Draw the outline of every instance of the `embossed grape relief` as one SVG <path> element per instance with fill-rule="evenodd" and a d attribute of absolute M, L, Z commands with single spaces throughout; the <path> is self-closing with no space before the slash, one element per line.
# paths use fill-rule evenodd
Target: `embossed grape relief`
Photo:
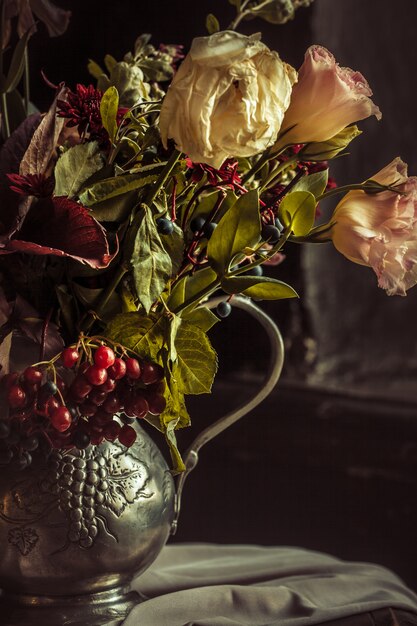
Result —
<path fill-rule="evenodd" d="M 39 538 L 36 532 L 26 526 L 45 517 L 58 507 L 65 515 L 66 540 L 58 552 L 65 550 L 73 543 L 85 549 L 91 548 L 100 532 L 104 532 L 118 542 L 117 536 L 113 533 L 105 512 L 110 510 L 118 519 L 122 516 L 127 507 L 142 498 L 150 498 L 154 493 L 148 489 L 149 476 L 148 467 L 130 451 L 126 452 L 124 447 L 114 444 L 107 446 L 102 452 L 99 448 L 72 452 L 54 451 L 49 459 L 47 469 L 38 482 L 28 479 L 22 482 L 12 490 L 12 498 L 17 509 L 25 514 L 24 518 L 11 518 L 0 510 L 0 516 L 7 522 L 22 525 L 9 531 L 9 542 L 17 547 L 22 555 L 27 555 L 37 542 Z"/>

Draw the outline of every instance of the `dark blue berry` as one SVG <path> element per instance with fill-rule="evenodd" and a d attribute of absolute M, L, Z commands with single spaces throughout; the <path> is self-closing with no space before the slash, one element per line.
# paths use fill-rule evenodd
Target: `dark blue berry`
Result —
<path fill-rule="evenodd" d="M 73 442 L 76 448 L 79 449 L 86 449 L 90 444 L 90 436 L 86 433 L 81 430 L 74 432 L 73 438 Z"/>
<path fill-rule="evenodd" d="M 209 222 L 204 225 L 203 232 L 204 236 L 208 239 L 210 238 L 214 231 L 217 226 L 217 223 L 213 222 Z"/>
<path fill-rule="evenodd" d="M 162 217 L 156 220 L 156 223 L 158 232 L 164 235 L 171 235 L 174 229 L 174 225 L 172 221 L 166 218 Z"/>
<path fill-rule="evenodd" d="M 265 224 L 262 228 L 261 236 L 264 241 L 268 241 L 268 243 L 274 244 L 278 242 L 280 238 L 280 232 L 277 227 L 269 224 Z"/>
<path fill-rule="evenodd" d="M 263 274 L 263 268 L 259 265 L 252 268 L 246 272 L 246 275 L 258 276 L 262 276 Z"/>
<path fill-rule="evenodd" d="M 56 394 L 58 389 L 56 384 L 52 381 L 48 381 L 41 387 L 41 391 L 40 389 L 42 395 L 45 394 L 45 396 L 51 396 Z"/>
<path fill-rule="evenodd" d="M 225 318 L 229 316 L 232 310 L 232 307 L 229 302 L 223 301 L 217 305 L 216 310 L 216 311 L 220 318 Z"/>
<path fill-rule="evenodd" d="M 196 216 L 198 217 L 193 218 L 190 223 L 190 227 L 191 231 L 195 233 L 201 231 L 203 228 L 205 224 L 206 220 L 205 218 L 201 216 Z"/>
<path fill-rule="evenodd" d="M 279 219 L 280 218 L 275 218 L 274 223 L 275 226 L 281 233 L 284 229 L 284 227 Z"/>

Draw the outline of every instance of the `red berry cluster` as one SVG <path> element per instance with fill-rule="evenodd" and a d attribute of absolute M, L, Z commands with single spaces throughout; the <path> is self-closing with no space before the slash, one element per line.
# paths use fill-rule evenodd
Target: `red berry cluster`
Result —
<path fill-rule="evenodd" d="M 166 402 L 163 394 L 165 386 L 163 369 L 159 365 L 124 355 L 118 357 L 110 346 L 93 344 L 88 347 L 88 358 L 83 346 L 65 348 L 58 361 L 62 369 L 60 377 L 53 368 L 54 376 L 51 380 L 51 369 L 48 365 L 29 367 L 22 373 L 14 372 L 2 378 L 3 393 L 9 408 L 9 417 L 0 421 L 0 463 L 18 459 L 20 466 L 25 467 L 32 461 L 28 450 L 34 450 L 42 439 L 57 448 L 86 448 L 89 444 L 98 445 L 105 440 L 118 441 L 129 448 L 136 439 L 136 432 L 132 425 L 136 419 L 145 417 L 149 413 L 159 416 L 165 408 Z"/>

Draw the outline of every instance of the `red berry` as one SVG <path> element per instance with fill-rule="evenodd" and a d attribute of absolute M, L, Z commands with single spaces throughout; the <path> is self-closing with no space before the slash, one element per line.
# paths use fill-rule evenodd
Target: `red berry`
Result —
<path fill-rule="evenodd" d="M 120 443 L 127 447 L 131 447 L 135 441 L 137 436 L 136 432 L 132 426 L 126 424 L 121 427 L 118 438 Z"/>
<path fill-rule="evenodd" d="M 142 362 L 142 375 L 141 379 L 143 383 L 147 385 L 155 383 L 162 380 L 164 375 L 163 368 L 157 364 L 148 362 Z"/>
<path fill-rule="evenodd" d="M 108 374 L 111 378 L 115 380 L 119 380 L 123 378 L 126 374 L 127 367 L 125 362 L 121 359 L 120 358 L 116 358 L 113 364 L 108 369 Z"/>
<path fill-rule="evenodd" d="M 86 417 L 92 417 L 97 411 L 97 405 L 87 400 L 81 404 L 79 408 L 81 414 Z"/>
<path fill-rule="evenodd" d="M 137 359 L 132 358 L 128 358 L 125 362 L 126 366 L 126 373 L 129 378 L 135 380 L 140 378 L 141 374 L 141 368 L 139 363 Z"/>
<path fill-rule="evenodd" d="M 79 354 L 77 350 L 74 348 L 68 347 L 62 352 L 61 357 L 62 364 L 67 368 L 71 368 L 75 365 L 79 358 Z"/>
<path fill-rule="evenodd" d="M 147 395 L 147 400 L 150 413 L 154 415 L 159 415 L 163 412 L 166 407 L 166 400 L 164 396 L 154 393 L 150 393 L 152 394 Z"/>
<path fill-rule="evenodd" d="M 3 387 L 4 388 L 8 390 L 9 390 L 11 386 L 17 383 L 19 377 L 19 373 L 17 372 L 12 372 L 7 374 L 1 379 L 1 383 Z"/>
<path fill-rule="evenodd" d="M 87 379 L 82 375 L 78 375 L 74 380 L 70 388 L 71 394 L 74 400 L 79 401 L 83 400 L 90 392 L 92 390 L 92 386 Z"/>
<path fill-rule="evenodd" d="M 68 430 L 72 423 L 72 419 L 70 411 L 64 406 L 60 406 L 54 410 L 51 415 L 51 422 L 54 428 L 60 432 L 64 432 Z"/>
<path fill-rule="evenodd" d="M 53 396 L 52 396 L 48 398 L 48 399 L 45 406 L 45 412 L 50 416 L 52 416 L 53 412 L 58 408 L 61 406 L 57 398 Z"/>
<path fill-rule="evenodd" d="M 94 386 L 99 386 L 105 383 L 108 377 L 107 370 L 97 365 L 92 365 L 86 370 L 85 375 L 88 381 Z"/>
<path fill-rule="evenodd" d="M 117 421 L 113 420 L 109 422 L 103 427 L 103 433 L 105 438 L 109 441 L 115 441 L 118 437 L 121 430 L 121 426 Z"/>
<path fill-rule="evenodd" d="M 22 408 L 26 402 L 27 396 L 23 388 L 18 385 L 12 385 L 8 392 L 8 403 L 11 408 Z"/>
<path fill-rule="evenodd" d="M 66 389 L 67 386 L 65 382 L 61 377 L 57 376 L 56 381 L 57 388 L 58 388 L 61 393 L 65 393 Z"/>
<path fill-rule="evenodd" d="M 115 360 L 115 356 L 114 352 L 110 347 L 102 345 L 95 351 L 94 356 L 94 361 L 96 365 L 100 368 L 104 368 L 106 369 L 114 364 Z"/>
<path fill-rule="evenodd" d="M 97 406 L 101 406 L 104 402 L 108 396 L 108 395 L 104 390 L 103 392 L 99 386 L 99 388 L 95 387 L 91 392 L 88 397 L 89 400 Z"/>
<path fill-rule="evenodd" d="M 95 445 L 99 445 L 103 442 L 104 438 L 102 432 L 92 432 L 90 442 L 91 440 L 91 444 Z"/>
<path fill-rule="evenodd" d="M 124 409 L 126 414 L 130 417 L 134 417 L 141 418 L 145 417 L 148 412 L 148 404 L 146 400 L 143 395 L 132 394 L 132 395 L 125 404 Z"/>
<path fill-rule="evenodd" d="M 103 405 L 103 409 L 108 412 L 114 414 L 121 410 L 123 404 L 120 398 L 115 394 L 110 394 L 112 395 L 108 396 Z"/>
<path fill-rule="evenodd" d="M 99 408 L 101 409 L 98 409 L 95 415 L 89 420 L 89 425 L 90 423 L 94 426 L 100 427 L 101 428 L 106 424 L 113 419 L 113 414 L 108 412 L 103 409 Z"/>
<path fill-rule="evenodd" d="M 24 381 L 30 384 L 28 385 L 38 385 L 41 383 L 42 379 L 43 376 L 42 371 L 37 368 L 33 367 L 29 367 L 24 370 L 23 375 Z"/>
<path fill-rule="evenodd" d="M 99 386 L 99 389 L 104 392 L 109 393 L 115 390 L 116 386 L 116 382 L 111 378 L 108 378 L 103 385 Z M 108 376 L 109 374 L 109 369 L 108 371 Z"/>

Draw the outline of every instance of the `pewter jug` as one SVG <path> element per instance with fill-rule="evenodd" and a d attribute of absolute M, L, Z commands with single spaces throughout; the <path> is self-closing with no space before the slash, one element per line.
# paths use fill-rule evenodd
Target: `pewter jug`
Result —
<path fill-rule="evenodd" d="M 129 590 L 129 583 L 153 562 L 177 526 L 184 483 L 188 475 L 197 464 L 199 451 L 203 445 L 250 411 L 270 393 L 279 378 L 283 360 L 283 349 L 281 335 L 272 320 L 248 299 L 236 296 L 232 303 L 254 316 L 268 332 L 271 348 L 270 368 L 265 383 L 249 402 L 211 425 L 199 434 L 185 456 L 186 471 L 179 477 L 177 486 L 161 453 L 150 437 L 138 426 L 138 439 L 129 450 L 118 444 L 108 442 L 85 450 L 53 451 L 45 458 L 39 454 L 28 469 L 18 473 L 2 467 L 0 474 L 0 605 L 1 624 L 8 626 L 118 626 L 133 606 L 145 598 Z M 224 298 L 215 298 L 205 305 L 213 308 Z"/>

